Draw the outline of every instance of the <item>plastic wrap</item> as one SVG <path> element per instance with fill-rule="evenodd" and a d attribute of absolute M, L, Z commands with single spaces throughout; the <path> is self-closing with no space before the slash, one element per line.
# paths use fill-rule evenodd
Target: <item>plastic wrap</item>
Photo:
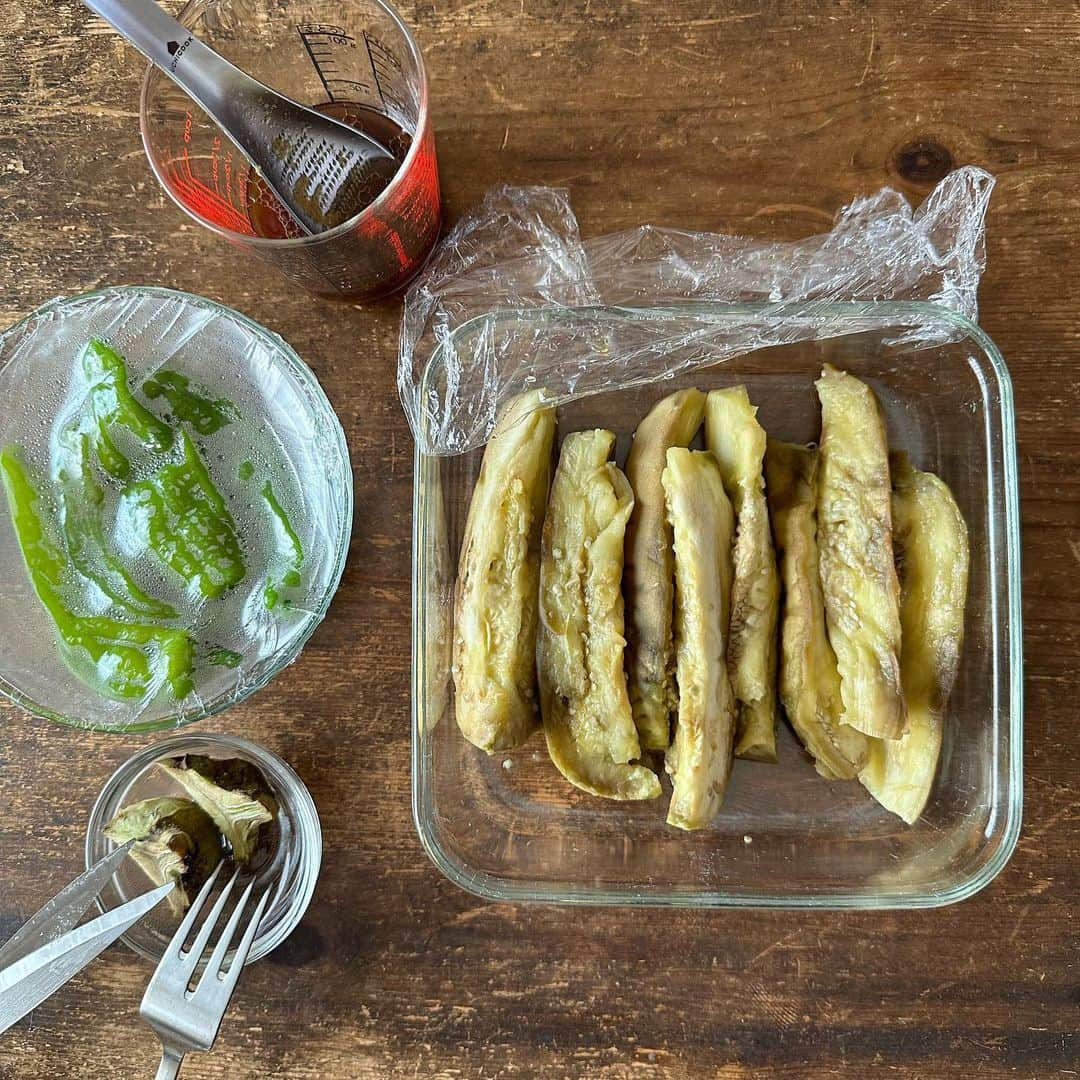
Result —
<path fill-rule="evenodd" d="M 984 219 L 994 180 L 982 169 L 966 166 L 945 177 L 916 210 L 891 187 L 855 200 L 839 212 L 831 231 L 789 244 L 647 226 L 582 240 L 565 189 L 498 186 L 455 226 L 406 296 L 398 366 L 399 391 L 420 450 L 437 456 L 460 453 L 485 443 L 503 400 L 528 388 L 542 386 L 558 402 L 717 363 L 760 348 L 809 337 L 825 338 L 852 330 L 830 318 L 830 304 L 853 301 L 916 300 L 938 303 L 975 320 L 977 287 L 984 265 Z M 931 341 L 916 319 L 904 341 L 911 346 L 940 343 L 940 322 Z M 773 305 L 764 319 L 760 304 Z M 744 310 L 730 305 L 757 304 Z"/>

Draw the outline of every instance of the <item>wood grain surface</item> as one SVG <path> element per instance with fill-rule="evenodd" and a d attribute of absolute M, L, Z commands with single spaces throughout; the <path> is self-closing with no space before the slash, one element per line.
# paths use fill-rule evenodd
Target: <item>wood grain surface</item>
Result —
<path fill-rule="evenodd" d="M 586 235 L 647 222 L 790 239 L 825 228 L 845 200 L 890 182 L 918 199 L 952 163 L 978 162 L 999 176 L 990 214 L 981 321 L 1003 349 L 1015 381 L 1022 479 L 1026 677 L 1025 827 L 1015 856 L 999 878 L 973 900 L 941 911 L 868 914 L 579 910 L 481 903 L 443 880 L 421 851 L 409 812 L 411 439 L 394 388 L 398 306 L 363 309 L 310 300 L 187 221 L 158 190 L 141 151 L 136 117 L 141 63 L 74 0 L 0 0 L 0 324 L 57 295 L 117 283 L 164 284 L 222 300 L 283 335 L 315 369 L 346 428 L 355 472 L 357 512 L 349 564 L 330 614 L 294 667 L 250 701 L 207 726 L 260 739 L 291 762 L 310 786 L 324 819 L 326 862 L 309 917 L 286 945 L 247 973 L 213 1054 L 190 1059 L 184 1077 L 311 1080 L 514 1077 L 680 1078 L 990 1078 L 1080 1076 L 1078 949 L 1080 702 L 1080 273 L 1080 7 L 1041 0 L 852 0 L 801 4 L 762 0 L 403 0 L 427 56 L 449 221 L 498 181 L 567 185 Z M 88 805 L 106 776 L 147 739 L 82 735 L 0 706 L 0 939 L 79 870 Z M 0 1080 L 152 1076 L 157 1048 L 136 1013 L 149 968 L 117 947 L 0 1039 Z M 0 612 L 0 645 L 18 631 L 10 612 Z"/>

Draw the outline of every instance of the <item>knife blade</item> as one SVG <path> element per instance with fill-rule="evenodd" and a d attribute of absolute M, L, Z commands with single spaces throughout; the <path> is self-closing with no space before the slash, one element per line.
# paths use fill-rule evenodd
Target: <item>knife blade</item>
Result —
<path fill-rule="evenodd" d="M 57 990 L 170 893 L 176 886 L 170 882 L 158 887 L 30 952 L 0 973 L 0 1034 Z"/>
<path fill-rule="evenodd" d="M 55 939 L 75 926 L 106 883 L 124 860 L 134 841 L 129 841 L 107 855 L 65 887 L 24 924 L 0 949 L 0 972 L 48 942 Z"/>

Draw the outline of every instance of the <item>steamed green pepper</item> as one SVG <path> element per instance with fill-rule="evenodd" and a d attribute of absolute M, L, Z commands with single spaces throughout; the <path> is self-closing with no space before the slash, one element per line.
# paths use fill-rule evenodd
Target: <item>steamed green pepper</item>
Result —
<path fill-rule="evenodd" d="M 246 568 L 234 521 L 203 460 L 187 432 L 182 432 L 183 462 L 163 466 L 155 475 L 130 487 L 124 496 L 132 502 L 136 521 L 148 545 L 165 564 L 207 598 L 217 598 L 244 579 Z"/>
<path fill-rule="evenodd" d="M 276 580 L 268 580 L 264 589 L 264 598 L 267 608 L 273 611 L 282 601 L 281 593 L 284 588 L 296 588 L 302 583 L 301 570 L 304 559 L 303 545 L 285 510 L 275 495 L 270 481 L 265 481 L 261 493 L 264 501 L 269 509 L 273 522 L 279 550 L 283 557 L 286 567 Z"/>
<path fill-rule="evenodd" d="M 187 423 L 200 435 L 210 436 L 239 417 L 235 405 L 226 398 L 213 399 L 194 390 L 188 377 L 178 372 L 167 369 L 160 369 L 142 385 L 142 391 L 151 400 L 164 396 L 177 419 Z"/>
<path fill-rule="evenodd" d="M 128 372 L 124 360 L 102 340 L 94 339 L 89 342 L 82 354 L 82 369 L 90 384 L 88 393 L 93 420 L 95 448 L 103 468 L 117 479 L 125 479 L 132 469 L 129 459 L 117 446 L 113 437 L 113 427 L 124 427 L 147 449 L 154 452 L 165 452 L 173 446 L 174 434 L 171 428 L 135 398 L 128 383 Z"/>
<path fill-rule="evenodd" d="M 89 436 L 82 436 L 81 451 L 77 464 L 78 473 L 76 477 L 61 476 L 61 494 L 64 538 L 72 563 L 83 576 L 94 583 L 115 604 L 133 615 L 159 619 L 175 619 L 178 613 L 172 606 L 149 595 L 142 589 L 107 545 L 102 524 L 105 494 L 95 477 L 90 459 Z"/>
<path fill-rule="evenodd" d="M 0 452 L 0 469 L 16 534 L 34 590 L 57 628 L 65 655 L 77 674 L 107 696 L 119 699 L 140 699 L 154 692 L 156 685 L 163 680 L 173 698 L 181 700 L 193 690 L 194 643 L 183 630 L 136 622 L 128 622 L 101 615 L 78 615 L 71 611 L 62 596 L 67 560 L 46 519 L 39 511 L 39 496 L 14 448 L 8 447 Z"/>

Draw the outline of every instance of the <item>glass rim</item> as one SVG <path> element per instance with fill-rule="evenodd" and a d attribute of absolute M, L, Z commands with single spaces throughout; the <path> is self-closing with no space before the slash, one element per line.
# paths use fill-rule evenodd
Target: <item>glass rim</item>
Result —
<path fill-rule="evenodd" d="M 432 471 L 440 467 L 440 455 L 425 453 L 418 438 L 414 448 L 411 724 L 411 804 L 414 826 L 426 855 L 447 879 L 470 894 L 495 902 L 534 902 L 573 906 L 857 910 L 935 909 L 966 900 L 988 886 L 1010 861 L 1019 840 L 1023 813 L 1023 653 L 1018 472 L 1012 380 L 1001 351 L 985 331 L 965 315 L 931 301 L 895 301 L 697 302 L 630 305 L 559 306 L 497 310 L 477 316 L 456 327 L 425 364 L 420 379 L 421 392 L 426 392 L 445 359 L 446 347 L 488 320 L 499 322 L 518 319 L 554 324 L 608 317 L 633 321 L 692 315 L 719 319 L 753 317 L 784 319 L 824 316 L 853 324 L 853 331 L 887 327 L 908 318 L 935 319 L 960 331 L 980 349 L 1000 388 L 1000 405 L 996 415 L 1002 438 L 1002 492 L 1006 509 L 1002 527 L 1007 566 L 1003 581 L 1009 680 L 1005 689 L 1008 706 L 1008 788 L 1003 810 L 1005 822 L 987 859 L 963 879 L 943 889 L 909 893 L 898 890 L 874 892 L 855 889 L 813 893 L 770 891 L 740 893 L 677 887 L 654 888 L 642 882 L 608 886 L 576 881 L 517 880 L 472 866 L 445 844 L 439 832 L 431 770 L 424 767 L 424 743 L 440 717 L 428 717 L 426 690 L 428 675 L 424 644 L 428 637 L 426 613 L 427 564 L 422 554 L 430 548 L 426 508 Z M 655 380 L 621 383 L 619 390 Z M 425 432 L 432 418 L 421 412 Z"/>
<path fill-rule="evenodd" d="M 336 556 L 323 594 L 314 607 L 314 615 L 288 648 L 256 678 L 233 693 L 191 709 L 170 714 L 158 720 L 139 721 L 123 726 L 108 726 L 57 713 L 30 697 L 11 682 L 0 667 L 0 694 L 31 715 L 77 729 L 120 735 L 140 734 L 184 727 L 222 713 L 264 688 L 286 667 L 297 659 L 325 616 L 340 584 L 350 547 L 354 508 L 351 463 L 347 442 L 340 420 L 313 371 L 283 338 L 238 311 L 210 299 L 170 288 L 157 286 L 128 285 L 104 287 L 68 297 L 63 295 L 50 300 L 0 332 L 0 345 L 38 319 L 70 304 L 112 296 L 154 296 L 183 301 L 235 320 L 282 356 L 302 387 L 312 393 L 329 420 L 348 481 L 345 486 L 341 530 L 337 540 Z M 0 381 L 7 364 L 0 361 Z"/>
<path fill-rule="evenodd" d="M 95 849 L 95 841 L 102 836 L 104 811 L 123 783 L 129 787 L 157 761 L 168 756 L 177 756 L 184 746 L 205 743 L 246 755 L 283 787 L 287 787 L 293 808 L 299 812 L 307 841 L 312 845 L 306 859 L 297 865 L 298 892 L 290 898 L 286 916 L 266 937 L 257 935 L 246 963 L 251 964 L 267 955 L 284 942 L 303 918 L 313 897 L 321 868 L 323 847 L 321 823 L 317 808 L 307 786 L 292 767 L 273 751 L 246 738 L 222 733 L 179 733 L 156 741 L 127 758 L 104 782 L 90 811 L 84 845 L 84 859 L 87 869 L 91 868 L 100 856 Z M 139 945 L 132 937 L 130 929 L 119 938 L 133 952 L 155 964 L 160 958 Z M 105 915 L 106 908 L 99 895 L 95 900 L 96 909 Z"/>
<path fill-rule="evenodd" d="M 400 13 L 385 0 L 366 0 L 382 9 L 396 26 L 404 39 L 419 76 L 419 106 L 417 122 L 408 151 L 388 184 L 373 201 L 344 222 L 321 233 L 290 238 L 270 238 L 238 232 L 204 217 L 176 196 L 151 151 L 149 131 L 149 100 L 152 78 L 157 74 L 164 78 L 169 78 L 152 63 L 148 63 L 142 79 L 139 104 L 140 135 L 145 156 L 160 187 L 187 216 L 212 232 L 232 242 L 268 252 L 302 249 L 330 242 L 355 230 L 360 223 L 376 216 L 400 187 L 407 173 L 411 171 L 430 126 L 429 103 L 429 81 L 422 53 L 416 40 Z M 188 20 L 216 0 L 188 0 L 176 19 L 190 28 Z"/>

